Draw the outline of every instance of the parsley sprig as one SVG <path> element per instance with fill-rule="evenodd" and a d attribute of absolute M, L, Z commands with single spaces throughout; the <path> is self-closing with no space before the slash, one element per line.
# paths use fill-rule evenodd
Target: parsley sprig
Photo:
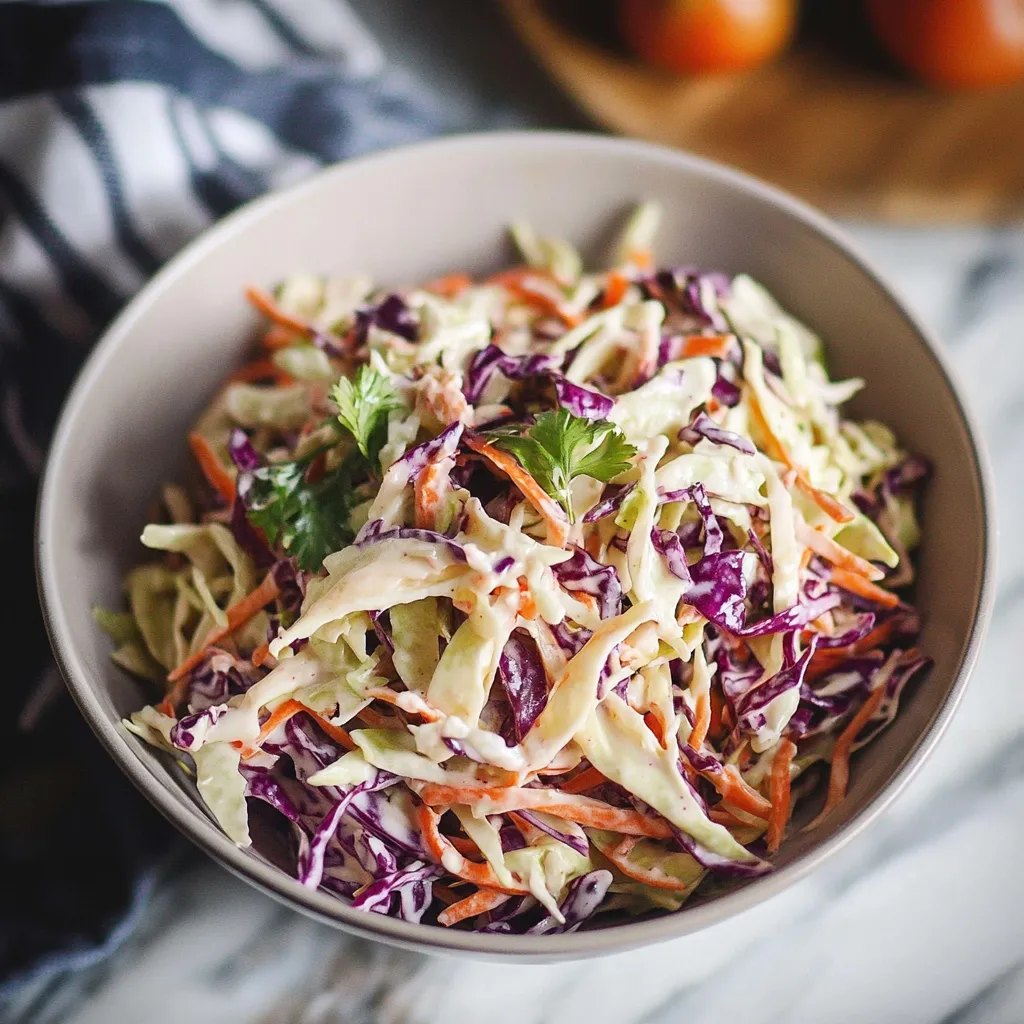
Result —
<path fill-rule="evenodd" d="M 380 450 L 386 440 L 388 413 L 402 405 L 389 379 L 378 371 L 366 366 L 361 366 L 354 378 L 343 377 L 332 387 L 331 396 L 338 408 L 338 419 L 342 426 L 351 433 L 359 449 L 373 468 L 377 468 Z"/>
<path fill-rule="evenodd" d="M 570 522 L 574 522 L 570 485 L 575 478 L 585 475 L 606 483 L 627 469 L 637 449 L 627 441 L 619 429 L 608 420 L 592 420 L 575 416 L 565 409 L 540 413 L 524 433 L 494 432 L 488 438 L 494 445 L 512 454 L 546 492 L 560 504 L 568 515 Z"/>

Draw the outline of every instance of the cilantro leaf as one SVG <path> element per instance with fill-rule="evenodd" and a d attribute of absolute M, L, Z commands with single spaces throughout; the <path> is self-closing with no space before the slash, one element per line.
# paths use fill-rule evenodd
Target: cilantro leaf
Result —
<path fill-rule="evenodd" d="M 628 443 L 617 427 L 607 420 L 591 420 L 574 415 L 564 408 L 539 414 L 522 435 L 512 435 L 503 431 L 489 435 L 491 443 L 513 455 L 547 493 L 561 504 L 572 522 L 574 518 L 570 488 L 573 479 L 586 475 L 606 483 L 629 468 L 629 459 L 636 454 L 636 448 Z"/>
<path fill-rule="evenodd" d="M 353 463 L 349 460 L 314 483 L 306 482 L 304 462 L 287 462 L 272 464 L 243 475 L 239 482 L 239 493 L 246 508 L 249 521 L 264 532 L 271 544 L 279 544 L 289 556 L 295 557 L 303 570 L 317 571 L 325 556 L 342 548 L 355 538 L 350 523 L 351 510 L 361 499 L 356 493 L 352 477 Z"/>
<path fill-rule="evenodd" d="M 331 395 L 339 410 L 338 419 L 342 426 L 351 433 L 362 453 L 373 466 L 377 465 L 380 450 L 386 440 L 387 413 L 402 406 L 389 379 L 378 371 L 362 365 L 354 378 L 343 377 L 333 386 Z"/>

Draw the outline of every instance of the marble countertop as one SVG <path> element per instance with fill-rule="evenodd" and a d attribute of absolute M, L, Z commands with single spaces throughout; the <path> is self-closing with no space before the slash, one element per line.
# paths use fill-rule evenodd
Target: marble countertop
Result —
<path fill-rule="evenodd" d="M 303 919 L 196 855 L 166 871 L 130 939 L 102 966 L 79 973 L 25 1005 L 23 1019 L 38 1024 L 60 1020 L 75 1024 L 215 1022 L 219 1024 L 439 1024 L 486 1019 L 491 1024 L 662 1023 L 698 1019 L 743 1019 L 746 1024 L 899 1022 L 1017 1024 L 1024 1019 L 1024 873 L 1018 864 L 1024 840 L 1024 702 L 1019 698 L 1019 638 L 1024 632 L 1024 534 L 1015 528 L 1024 492 L 1024 229 L 903 230 L 850 224 L 852 232 L 949 348 L 986 435 L 996 474 L 1001 535 L 997 605 L 986 649 L 958 714 L 929 762 L 892 808 L 821 870 L 768 902 L 694 937 L 608 958 L 553 966 L 513 966 L 428 957 L 354 939 Z M 570 126 L 578 119 L 544 90 L 525 58 L 504 55 L 479 89 L 464 84 L 482 73 L 464 38 L 457 57 L 443 63 L 417 42 L 402 57 L 435 82 L 461 76 L 452 101 L 465 104 L 468 120 L 482 125 L 542 123 Z M 425 33 L 440 29 L 452 2 L 355 6 L 386 41 L 400 38 L 397 6 Z M 528 114 L 503 106 L 495 80 L 511 68 L 530 101 Z"/>

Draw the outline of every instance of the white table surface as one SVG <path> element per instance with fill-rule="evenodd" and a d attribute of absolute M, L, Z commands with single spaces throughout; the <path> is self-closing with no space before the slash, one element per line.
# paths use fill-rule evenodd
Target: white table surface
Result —
<path fill-rule="evenodd" d="M 510 966 L 426 957 L 348 938 L 283 908 L 209 862 L 192 860 L 163 880 L 132 937 L 101 970 L 63 981 L 25 1019 L 90 1024 L 206 1022 L 258 1024 L 475 1024 L 574 1024 L 741 1020 L 746 1024 L 859 1022 L 1017 1024 L 1024 1020 L 1024 692 L 1020 653 L 1024 627 L 1024 534 L 1018 526 L 1024 493 L 1024 230 L 903 230 L 851 224 L 854 234 L 949 348 L 982 424 L 996 472 L 1001 533 L 997 606 L 985 652 L 958 715 L 929 763 L 882 819 L 814 875 L 769 902 L 697 936 L 620 956 L 555 966 Z M 408 2 L 375 12 L 367 1 L 355 4 L 381 36 L 425 77 L 450 88 L 470 124 L 571 123 L 572 115 L 544 90 L 522 54 L 498 60 L 531 99 L 521 109 L 510 105 L 460 37 L 462 58 L 439 60 L 429 37 L 442 29 L 451 1 L 425 11 Z M 393 7 L 404 9 L 419 34 L 409 40 Z M 486 15 L 468 34 L 494 30 Z"/>

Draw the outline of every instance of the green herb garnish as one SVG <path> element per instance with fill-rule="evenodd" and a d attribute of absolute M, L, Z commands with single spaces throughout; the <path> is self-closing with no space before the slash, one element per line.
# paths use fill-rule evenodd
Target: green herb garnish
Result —
<path fill-rule="evenodd" d="M 638 451 L 609 420 L 591 420 L 573 415 L 566 408 L 540 413 L 523 434 L 495 433 L 488 438 L 494 445 L 512 454 L 546 492 L 560 504 L 568 515 L 570 522 L 574 521 L 570 488 L 571 482 L 580 475 L 606 482 L 630 468 L 630 460 Z"/>
<path fill-rule="evenodd" d="M 332 388 L 331 395 L 339 410 L 338 419 L 342 426 L 350 432 L 361 452 L 374 468 L 378 468 L 379 452 L 386 440 L 388 412 L 402 406 L 389 379 L 378 371 L 363 365 L 354 378 L 341 378 Z"/>

